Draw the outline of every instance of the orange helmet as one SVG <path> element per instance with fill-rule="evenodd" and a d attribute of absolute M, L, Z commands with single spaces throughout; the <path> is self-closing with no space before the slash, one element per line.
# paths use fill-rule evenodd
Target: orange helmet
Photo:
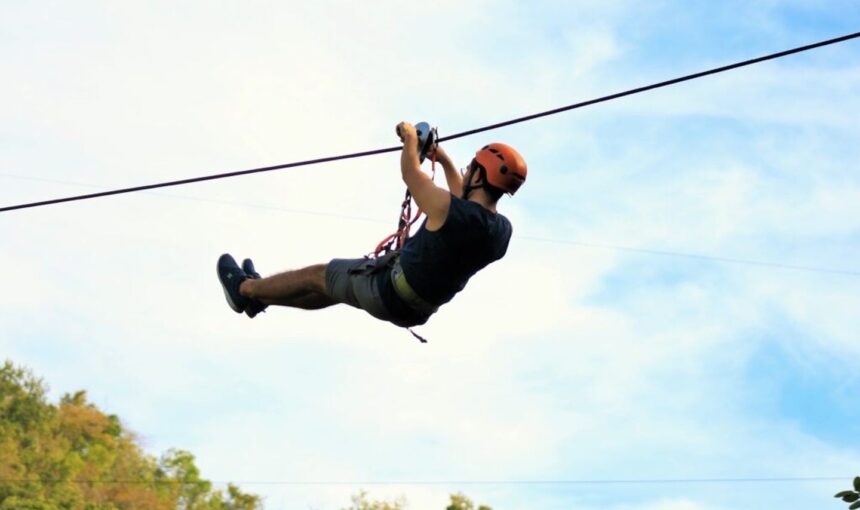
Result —
<path fill-rule="evenodd" d="M 474 161 L 486 171 L 486 182 L 490 185 L 513 195 L 525 181 L 527 174 L 527 165 L 523 158 L 515 149 L 508 145 L 500 143 L 491 143 L 478 150 Z"/>

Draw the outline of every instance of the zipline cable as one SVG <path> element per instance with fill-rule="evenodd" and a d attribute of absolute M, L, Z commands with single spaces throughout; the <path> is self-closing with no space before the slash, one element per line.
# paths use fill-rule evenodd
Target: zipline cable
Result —
<path fill-rule="evenodd" d="M 440 138 L 439 142 L 447 141 L 571 110 L 655 89 L 664 87 L 699 78 L 814 49 L 843 42 L 860 37 L 860 32 L 846 35 L 755 58 L 660 82 L 538 113 L 470 130 Z M 391 147 L 270 166 L 150 184 L 95 193 L 1 207 L 0 212 L 5 212 L 21 209 L 38 207 L 67 202 L 83 200 L 206 181 L 277 170 L 377 155 L 401 150 L 400 146 Z"/>
<path fill-rule="evenodd" d="M 667 250 L 659 250 L 651 248 L 602 243 L 555 238 L 537 237 L 525 235 L 514 235 L 514 238 L 532 242 L 569 245 L 587 248 L 625 252 L 664 257 L 683 258 L 728 264 L 754 266 L 777 269 L 856 277 L 860 277 L 860 271 L 853 270 L 791 264 L 723 256 Z M 281 206 L 251 203 L 211 198 L 206 198 L 155 192 L 149 192 L 154 196 L 171 199 L 191 201 L 244 208 L 252 208 L 264 210 L 323 217 L 336 219 L 385 224 L 391 223 L 383 219 L 319 211 L 288 208 Z M 10 178 L 14 179 L 102 189 L 103 186 L 85 183 L 45 178 L 0 173 L 0 178 Z"/>
<path fill-rule="evenodd" d="M 716 68 L 645 86 L 558 108 L 471 130 L 445 137 L 440 137 L 439 142 L 450 140 L 475 134 L 482 132 L 499 128 L 592 105 L 651 90 L 669 86 L 684 82 L 766 61 L 771 60 L 860 37 L 860 32 L 843 36 L 775 53 Z"/>

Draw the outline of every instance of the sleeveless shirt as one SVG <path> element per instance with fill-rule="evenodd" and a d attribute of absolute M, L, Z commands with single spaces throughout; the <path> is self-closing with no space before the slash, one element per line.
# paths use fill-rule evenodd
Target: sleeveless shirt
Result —
<path fill-rule="evenodd" d="M 435 231 L 426 230 L 426 219 L 414 236 L 409 238 L 401 250 L 400 261 L 406 279 L 418 295 L 431 304 L 441 305 L 450 301 L 456 293 L 460 292 L 472 276 L 487 265 L 503 257 L 506 252 L 512 232 L 512 226 L 508 219 L 502 215 L 491 211 L 477 203 L 462 199 L 452 194 L 450 208 L 443 226 Z"/>

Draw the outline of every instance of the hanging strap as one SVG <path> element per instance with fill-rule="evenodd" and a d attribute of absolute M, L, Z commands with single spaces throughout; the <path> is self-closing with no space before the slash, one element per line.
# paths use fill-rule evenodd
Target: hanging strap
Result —
<path fill-rule="evenodd" d="M 428 340 L 420 335 L 419 335 L 411 328 L 406 328 L 410 333 L 422 343 L 428 343 Z"/>

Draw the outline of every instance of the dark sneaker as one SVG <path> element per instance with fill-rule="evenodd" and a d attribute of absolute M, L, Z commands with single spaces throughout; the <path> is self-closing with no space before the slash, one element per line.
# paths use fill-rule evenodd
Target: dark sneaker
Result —
<path fill-rule="evenodd" d="M 261 302 L 255 299 L 250 299 L 248 304 L 244 311 L 249 318 L 254 318 L 259 312 L 264 312 L 268 305 Z M 257 272 L 251 259 L 245 259 L 242 264 L 242 269 L 249 278 L 260 279 L 261 275 Z"/>
<path fill-rule="evenodd" d="M 239 291 L 239 287 L 244 280 L 248 278 L 244 271 L 239 267 L 233 257 L 228 254 L 224 254 L 218 259 L 217 268 L 217 273 L 223 288 L 226 299 L 230 307 L 237 313 L 242 313 L 246 308 L 250 300 L 246 297 L 241 295 Z"/>

